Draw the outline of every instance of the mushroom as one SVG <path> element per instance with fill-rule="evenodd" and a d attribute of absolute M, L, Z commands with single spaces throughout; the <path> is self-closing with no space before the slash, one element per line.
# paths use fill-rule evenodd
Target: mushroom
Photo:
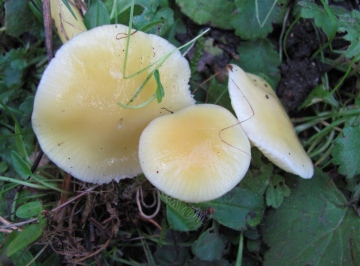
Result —
<path fill-rule="evenodd" d="M 68 6 L 66 6 L 64 1 L 60 0 L 50 0 L 51 14 L 53 20 L 57 31 L 58 35 L 63 43 L 67 42 L 70 39 L 82 32 L 87 31 L 81 14 L 79 10 L 72 1 L 68 0 Z M 71 12 L 69 9 L 70 6 Z"/>
<path fill-rule="evenodd" d="M 144 175 L 153 185 L 166 194 L 178 199 L 188 202 L 199 202 L 211 200 L 220 197 L 229 191 L 240 182 L 248 170 L 251 158 L 249 141 L 236 118 L 225 108 L 210 104 L 202 104 L 188 107 L 172 114 L 160 117 L 152 121 L 144 130 L 141 136 L 139 146 L 139 154 L 140 162 Z"/>
<path fill-rule="evenodd" d="M 132 177 L 142 172 L 138 157 L 138 144 L 141 133 L 150 121 L 157 117 L 168 113 L 165 109 L 176 111 L 194 104 L 189 88 L 190 69 L 187 61 L 172 44 L 158 36 L 136 31 L 132 31 L 128 53 L 126 76 L 138 73 L 130 78 L 124 78 L 123 67 L 129 28 L 122 25 L 106 25 L 81 33 L 63 45 L 58 51 L 44 73 L 36 93 L 32 118 L 33 127 L 41 147 L 50 159 L 61 168 L 75 177 L 83 181 L 100 184 L 128 177 Z M 117 103 L 128 103 L 138 89 L 158 66 L 148 67 L 170 53 L 172 53 L 158 69 L 165 95 L 161 102 L 153 101 L 141 108 L 133 109 L 121 107 Z M 152 76 L 131 104 L 138 105 L 148 100 L 157 90 L 157 80 Z M 144 68 L 148 69 L 139 73 Z"/>
<path fill-rule="evenodd" d="M 229 75 L 229 83 L 228 87 L 232 106 L 246 134 L 249 138 L 253 145 L 259 148 L 268 159 L 283 170 L 298 175 L 303 178 L 312 178 L 314 170 L 312 162 L 303 148 L 297 136 L 290 120 L 275 93 L 267 82 L 258 76 L 244 72 L 241 68 L 236 65 L 228 65 Z"/>

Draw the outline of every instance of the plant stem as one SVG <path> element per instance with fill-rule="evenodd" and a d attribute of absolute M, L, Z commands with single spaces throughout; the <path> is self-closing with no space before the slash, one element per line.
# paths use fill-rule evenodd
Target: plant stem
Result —
<path fill-rule="evenodd" d="M 243 236 L 242 232 L 240 232 L 239 243 L 238 251 L 236 260 L 235 265 L 236 266 L 241 266 L 242 264 L 243 247 Z"/>

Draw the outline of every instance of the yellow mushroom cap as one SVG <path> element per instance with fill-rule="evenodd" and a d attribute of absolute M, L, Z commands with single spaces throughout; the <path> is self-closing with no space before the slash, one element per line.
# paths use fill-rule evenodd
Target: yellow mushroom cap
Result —
<path fill-rule="evenodd" d="M 231 100 L 232 106 L 240 122 L 242 127 L 252 143 L 261 150 L 266 157 L 276 165 L 282 169 L 291 173 L 298 175 L 303 178 L 312 178 L 314 170 L 312 162 L 303 148 L 296 134 L 292 124 L 289 118 L 275 93 L 267 82 L 258 76 L 244 72 L 241 68 L 236 65 L 229 65 L 229 83 L 228 87 Z"/>
<path fill-rule="evenodd" d="M 142 172 L 138 158 L 138 143 L 142 131 L 150 121 L 157 117 L 169 113 L 162 108 L 176 111 L 194 104 L 189 88 L 190 69 L 188 63 L 178 51 L 174 52 L 159 69 L 160 77 L 166 95 L 160 103 L 155 100 L 144 107 L 137 109 L 121 108 L 118 103 L 126 105 L 154 67 L 143 72 L 131 78 L 123 79 L 123 65 L 126 47 L 128 27 L 121 25 L 106 25 L 91 30 L 78 35 L 63 45 L 45 71 L 38 88 L 35 99 L 32 123 L 39 142 L 43 150 L 53 162 L 61 168 L 75 177 L 83 181 L 102 184 L 128 177 L 132 177 Z M 133 31 L 129 45 L 126 75 L 136 73 L 177 48 L 158 36 Z M 138 96 L 130 105 L 138 105 L 145 102 L 156 92 L 157 86 L 153 76 Z"/>
<path fill-rule="evenodd" d="M 199 202 L 211 200 L 220 197 L 232 189 L 245 175 L 249 167 L 251 157 L 249 141 L 236 118 L 226 109 L 217 105 L 203 104 L 188 107 L 175 113 L 160 117 L 152 121 L 145 129 L 140 137 L 139 152 L 140 163 L 145 175 L 152 184 L 160 190 L 173 197 L 188 202 Z"/>

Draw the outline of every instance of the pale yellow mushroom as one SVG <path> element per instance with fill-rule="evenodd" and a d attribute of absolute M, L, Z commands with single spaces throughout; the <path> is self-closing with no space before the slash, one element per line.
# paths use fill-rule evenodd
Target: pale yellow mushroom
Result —
<path fill-rule="evenodd" d="M 229 82 L 228 87 L 231 100 L 232 106 L 240 122 L 242 127 L 252 143 L 261 150 L 264 155 L 273 163 L 285 171 L 298 175 L 303 178 L 311 178 L 314 172 L 313 165 L 309 157 L 303 148 L 296 134 L 292 124 L 281 103 L 269 84 L 261 78 L 255 75 L 244 72 L 241 68 L 236 65 L 229 65 Z"/>
<path fill-rule="evenodd" d="M 71 9 L 73 13 L 67 7 L 62 0 L 50 0 L 51 14 L 54 21 L 55 27 L 60 38 L 63 43 L 64 43 L 71 39 L 75 36 L 82 32 L 86 31 L 85 25 L 83 21 L 83 17 L 73 1 L 67 0 Z"/>
<path fill-rule="evenodd" d="M 140 139 L 139 152 L 140 164 L 146 177 L 153 185 L 166 194 L 178 199 L 188 202 L 199 202 L 211 200 L 220 197 L 237 185 L 247 172 L 251 158 L 249 141 L 236 118 L 226 109 L 216 105 L 202 104 L 188 107 L 175 113 L 160 117 L 152 121 L 143 132 Z"/>
<path fill-rule="evenodd" d="M 125 79 L 123 73 L 123 67 L 127 37 L 128 27 L 121 25 L 108 25 L 95 28 L 78 35 L 63 45 L 45 71 L 36 93 L 32 118 L 33 127 L 41 147 L 51 160 L 61 168 L 75 177 L 83 181 L 99 184 L 134 176 L 142 172 L 138 157 L 138 146 L 141 133 L 148 123 L 155 118 L 170 113 L 162 108 L 175 111 L 194 104 L 189 88 L 190 69 L 188 63 L 179 51 L 174 52 L 159 69 L 161 81 L 166 95 L 159 104 L 156 100 L 141 108 L 131 109 L 120 107 L 117 103 L 127 104 L 155 66 L 131 78 Z M 144 69 L 176 48 L 167 41 L 157 36 L 133 31 L 129 45 L 126 75 L 130 75 Z M 139 105 L 148 100 L 157 90 L 156 82 L 153 76 L 130 105 Z"/>

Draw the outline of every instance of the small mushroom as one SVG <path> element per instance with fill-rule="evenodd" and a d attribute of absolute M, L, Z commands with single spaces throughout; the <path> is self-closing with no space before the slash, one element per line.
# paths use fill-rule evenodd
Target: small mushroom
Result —
<path fill-rule="evenodd" d="M 128 177 L 132 177 L 142 172 L 138 158 L 138 144 L 141 133 L 150 121 L 157 117 L 168 113 L 165 109 L 176 111 L 194 104 L 189 88 L 190 69 L 188 63 L 178 50 L 174 53 L 158 68 L 165 95 L 160 104 L 155 100 L 141 108 L 133 109 L 121 107 L 117 103 L 127 104 L 154 68 L 154 66 L 130 78 L 124 78 L 123 69 L 128 34 L 128 27 L 121 25 L 106 25 L 81 33 L 63 45 L 45 71 L 36 93 L 32 118 L 33 127 L 41 147 L 50 159 L 61 168 L 75 177 L 83 181 L 100 184 Z M 131 75 L 145 68 L 177 48 L 164 39 L 154 35 L 132 31 L 128 53 L 126 76 Z M 157 90 L 157 81 L 152 77 L 134 100 L 132 105 L 140 105 L 148 100 Z"/>
<path fill-rule="evenodd" d="M 172 114 L 160 117 L 152 121 L 145 129 L 140 137 L 139 152 L 140 163 L 144 174 L 153 185 L 163 192 L 175 198 L 188 202 L 199 202 L 211 200 L 220 197 L 232 189 L 245 175 L 249 167 L 251 157 L 249 141 L 236 118 L 225 108 L 210 104 L 203 104 L 188 107 Z"/>
<path fill-rule="evenodd" d="M 303 178 L 311 178 L 314 171 L 312 162 L 303 148 L 297 136 L 290 120 L 274 91 L 266 81 L 256 75 L 245 73 L 241 68 L 236 65 L 228 65 L 229 75 L 229 83 L 228 87 L 231 100 L 232 106 L 240 122 L 242 127 L 252 143 L 261 150 L 264 155 L 273 163 L 285 171 L 298 175 Z"/>
<path fill-rule="evenodd" d="M 54 24 L 54 25 L 61 40 L 64 43 L 71 39 L 75 36 L 82 32 L 86 31 L 85 25 L 83 21 L 83 18 L 78 8 L 74 5 L 66 6 L 65 2 L 61 0 L 50 0 L 51 14 Z M 69 7 L 72 7 L 70 12 Z"/>

